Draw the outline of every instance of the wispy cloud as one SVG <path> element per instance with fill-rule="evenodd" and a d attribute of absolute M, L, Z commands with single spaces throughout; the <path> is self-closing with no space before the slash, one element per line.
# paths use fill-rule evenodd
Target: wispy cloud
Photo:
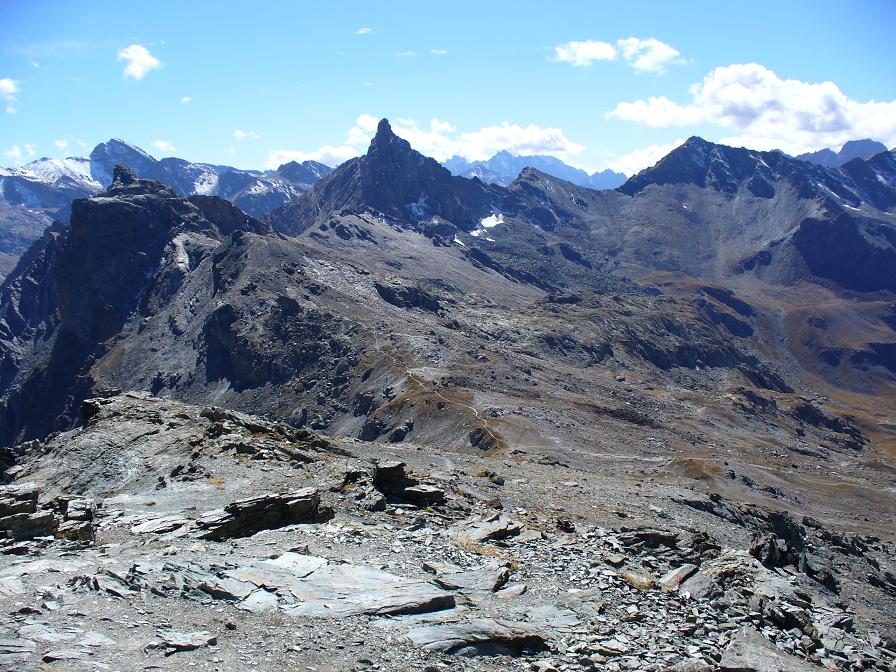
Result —
<path fill-rule="evenodd" d="M 170 142 L 165 140 L 154 140 L 153 145 L 159 150 L 165 152 L 176 152 L 177 148 Z"/>
<path fill-rule="evenodd" d="M 127 62 L 123 72 L 125 78 L 129 78 L 137 80 L 142 80 L 150 71 L 162 68 L 162 62 L 157 58 L 144 46 L 137 44 L 132 44 L 125 48 L 118 50 L 118 60 Z"/>
<path fill-rule="evenodd" d="M 637 72 L 657 74 L 664 74 L 669 65 L 684 63 L 679 50 L 655 38 L 645 38 L 629 37 L 618 40 L 614 43 L 594 40 L 572 41 L 555 47 L 551 60 L 558 62 L 565 62 L 577 67 L 586 67 L 597 61 L 614 61 L 621 58 Z"/>
<path fill-rule="evenodd" d="M 261 136 L 255 131 L 245 131 L 241 129 L 236 129 L 233 133 L 233 137 L 238 140 L 249 139 L 260 139 Z"/>
<path fill-rule="evenodd" d="M 448 51 L 447 49 L 431 48 L 430 50 L 429 48 L 429 53 L 435 55 L 445 55 L 449 52 Z"/>
<path fill-rule="evenodd" d="M 68 144 L 67 140 L 63 139 L 53 140 L 53 145 L 57 148 L 62 151 L 66 151 L 68 148 Z"/>
<path fill-rule="evenodd" d="M 355 32 L 356 35 L 362 35 L 369 34 L 373 32 L 373 28 L 367 27 L 359 27 Z"/>
<path fill-rule="evenodd" d="M 22 162 L 23 154 L 22 149 L 17 145 L 12 145 L 4 154 L 9 158 L 15 163 L 18 164 Z"/>
<path fill-rule="evenodd" d="M 401 51 L 395 52 L 395 56 L 399 58 L 405 58 L 412 57 L 416 55 L 414 51 L 408 50 L 404 51 Z"/>
<path fill-rule="evenodd" d="M 9 78 L 0 78 L 0 96 L 6 103 L 6 113 L 13 114 L 17 112 L 16 106 L 18 102 L 16 96 L 20 91 L 20 81 Z"/>
<path fill-rule="evenodd" d="M 187 104 L 191 102 L 192 98 L 188 96 L 185 96 L 180 99 L 181 104 Z"/>

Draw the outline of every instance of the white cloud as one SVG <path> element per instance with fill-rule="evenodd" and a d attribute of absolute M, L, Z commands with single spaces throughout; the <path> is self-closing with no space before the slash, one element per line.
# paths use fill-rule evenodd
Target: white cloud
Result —
<path fill-rule="evenodd" d="M 68 144 L 67 140 L 63 139 L 55 140 L 52 142 L 54 146 L 63 151 L 68 150 Z"/>
<path fill-rule="evenodd" d="M 20 92 L 19 81 L 8 78 L 0 78 L 0 97 L 6 100 L 12 100 L 16 94 Z"/>
<path fill-rule="evenodd" d="M 152 143 L 157 149 L 163 152 L 176 152 L 177 148 L 170 142 L 165 140 L 156 140 Z"/>
<path fill-rule="evenodd" d="M 607 115 L 652 127 L 686 126 L 701 123 L 712 124 L 733 133 L 720 141 L 725 143 L 765 150 L 781 149 L 793 155 L 823 147 L 838 147 L 848 140 L 867 137 L 879 140 L 890 146 L 896 142 L 896 101 L 857 101 L 847 97 L 834 82 L 810 83 L 792 79 L 783 79 L 770 69 L 755 63 L 717 67 L 689 89 L 690 100 L 682 105 L 663 97 L 620 103 Z"/>
<path fill-rule="evenodd" d="M 590 40 L 573 41 L 554 47 L 554 55 L 551 59 L 557 62 L 566 62 L 578 67 L 590 66 L 592 62 L 600 60 L 615 60 L 617 56 L 617 51 L 614 45 L 607 42 Z"/>
<path fill-rule="evenodd" d="M 261 136 L 256 132 L 252 131 L 245 131 L 241 129 L 236 129 L 233 134 L 233 137 L 238 140 L 241 140 L 249 138 L 254 139 L 260 139 Z"/>
<path fill-rule="evenodd" d="M 446 121 L 434 118 L 423 128 L 413 119 L 398 119 L 392 127 L 396 134 L 409 141 L 416 150 L 439 161 L 443 161 L 455 155 L 460 155 L 471 161 L 489 158 L 502 149 L 519 155 L 545 154 L 568 160 L 584 152 L 584 147 L 568 139 L 560 128 L 545 128 L 535 125 L 523 126 L 506 122 L 500 125 L 487 127 L 471 132 L 458 132 L 455 126 Z M 326 145 L 313 151 L 283 150 L 274 150 L 269 153 L 267 167 L 274 168 L 287 161 L 315 160 L 334 166 L 365 152 L 370 141 L 376 131 L 378 119 L 370 114 L 362 114 L 356 120 L 355 125 L 347 131 L 345 142 L 341 145 Z"/>
<path fill-rule="evenodd" d="M 403 51 L 395 52 L 395 56 L 398 58 L 404 58 L 411 57 L 415 56 L 415 52 L 410 50 L 406 50 L 408 51 Z"/>
<path fill-rule="evenodd" d="M 21 148 L 17 145 L 12 145 L 5 153 L 6 156 L 13 160 L 14 163 L 21 163 L 23 155 Z"/>
<path fill-rule="evenodd" d="M 162 67 L 162 63 L 159 59 L 152 55 L 146 47 L 138 44 L 133 44 L 125 48 L 118 50 L 118 61 L 124 60 L 128 62 L 123 71 L 125 78 L 131 78 L 136 80 L 140 80 L 151 71 Z"/>
<path fill-rule="evenodd" d="M 24 146 L 27 154 L 29 158 L 34 157 L 37 152 L 37 146 L 33 144 L 25 144 Z"/>
<path fill-rule="evenodd" d="M 683 143 L 685 139 L 680 139 L 671 143 L 650 145 L 611 159 L 605 162 L 606 167 L 629 176 L 633 175 L 645 168 L 652 166 L 674 149 Z"/>
<path fill-rule="evenodd" d="M 449 51 L 445 49 L 434 48 L 430 48 L 432 49 L 429 49 L 429 53 L 435 55 L 446 55 Z"/>
<path fill-rule="evenodd" d="M 188 96 L 185 96 L 180 99 L 181 104 L 187 104 L 191 102 L 192 98 Z"/>
<path fill-rule="evenodd" d="M 697 125 L 705 121 L 705 112 L 697 106 L 689 105 L 680 105 L 663 96 L 657 97 L 650 97 L 646 100 L 638 100 L 631 102 L 621 102 L 607 115 L 655 128 L 660 127 Z"/>
<path fill-rule="evenodd" d="M 18 111 L 15 106 L 17 103 L 16 94 L 20 92 L 20 81 L 9 78 L 0 78 L 0 96 L 6 103 L 6 112 L 10 114 L 14 114 Z"/>
<path fill-rule="evenodd" d="M 233 156 L 236 154 L 236 150 L 233 146 L 229 146 L 225 151 L 226 151 L 228 155 Z"/>
<path fill-rule="evenodd" d="M 636 71 L 657 74 L 662 74 L 666 71 L 666 67 L 671 64 L 683 63 L 679 51 L 669 45 L 654 38 L 641 39 L 633 37 L 617 40 L 617 45 L 623 57 Z"/>
<path fill-rule="evenodd" d="M 362 35 L 369 34 L 373 32 L 373 29 L 369 27 L 360 27 L 362 28 L 358 28 L 355 32 L 356 35 Z"/>
<path fill-rule="evenodd" d="M 680 52 L 673 47 L 655 38 L 644 38 L 628 37 L 612 43 L 593 40 L 573 41 L 553 47 L 554 53 L 550 60 L 557 62 L 565 62 L 577 67 L 586 67 L 597 61 L 613 61 L 620 57 L 638 72 L 647 72 L 655 74 L 664 74 L 668 65 L 685 62 L 680 57 Z"/>

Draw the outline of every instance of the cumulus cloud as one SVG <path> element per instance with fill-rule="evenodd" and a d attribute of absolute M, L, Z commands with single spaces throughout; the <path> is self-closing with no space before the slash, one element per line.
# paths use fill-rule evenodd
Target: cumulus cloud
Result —
<path fill-rule="evenodd" d="M 680 52 L 671 46 L 655 38 L 640 39 L 632 37 L 616 41 L 623 58 L 637 71 L 663 75 L 668 65 L 682 63 Z"/>
<path fill-rule="evenodd" d="M 6 103 L 6 112 L 10 114 L 16 113 L 17 109 L 15 106 L 17 103 L 16 94 L 20 92 L 20 81 L 9 78 L 0 78 L 0 96 Z"/>
<path fill-rule="evenodd" d="M 606 167 L 629 176 L 633 175 L 644 169 L 652 166 L 674 149 L 684 143 L 684 139 L 679 139 L 671 143 L 663 144 L 653 144 L 614 158 L 605 162 Z"/>
<path fill-rule="evenodd" d="M 150 71 L 158 69 L 162 67 L 162 63 L 159 59 L 152 55 L 146 47 L 138 44 L 132 44 L 125 48 L 118 50 L 118 60 L 127 62 L 123 72 L 125 78 L 131 78 L 137 80 L 142 80 Z"/>
<path fill-rule="evenodd" d="M 560 128 L 545 128 L 532 124 L 524 126 L 508 122 L 467 132 L 458 132 L 453 124 L 433 117 L 428 124 L 422 125 L 411 119 L 398 119 L 392 126 L 394 132 L 409 142 L 418 151 L 439 161 L 458 155 L 471 161 L 489 158 L 502 149 L 520 155 L 545 154 L 568 160 L 582 153 L 585 148 L 567 138 Z M 285 150 L 274 150 L 269 153 L 267 167 L 274 168 L 288 161 L 315 160 L 334 166 L 365 152 L 370 141 L 376 131 L 378 119 L 370 114 L 362 114 L 356 119 L 355 123 L 346 133 L 345 142 L 341 145 L 327 145 L 311 151 Z"/>
<path fill-rule="evenodd" d="M 619 103 L 608 115 L 652 127 L 682 126 L 706 123 L 728 130 L 733 134 L 720 140 L 725 143 L 765 150 L 780 149 L 794 155 L 822 147 L 836 147 L 851 139 L 867 137 L 880 140 L 889 146 L 896 142 L 896 101 L 857 101 L 848 97 L 832 82 L 811 83 L 793 79 L 783 79 L 770 69 L 755 63 L 717 67 L 689 89 L 690 100 L 685 103 L 677 103 L 663 97 Z"/>
<path fill-rule="evenodd" d="M 617 60 L 617 51 L 614 45 L 605 41 L 585 40 L 583 41 L 573 41 L 554 47 L 554 53 L 552 60 L 559 62 L 566 62 L 578 67 L 590 66 L 594 61 Z"/>
<path fill-rule="evenodd" d="M 188 96 L 185 96 L 180 99 L 181 104 L 187 104 L 191 102 L 192 98 Z"/>
<path fill-rule="evenodd" d="M 66 151 L 68 148 L 68 144 L 67 140 L 63 139 L 53 140 L 53 145 L 57 148 L 62 151 Z"/>
<path fill-rule="evenodd" d="M 247 138 L 256 139 L 260 139 L 261 136 L 255 131 L 245 131 L 241 129 L 236 129 L 233 133 L 233 137 L 238 140 L 249 139 Z"/>
<path fill-rule="evenodd" d="M 360 27 L 362 28 L 358 28 L 355 32 L 356 35 L 362 35 L 369 34 L 373 32 L 373 29 L 369 27 Z"/>
<path fill-rule="evenodd" d="M 165 140 L 156 140 L 152 143 L 157 149 L 163 152 L 176 152 L 177 148 L 170 142 Z"/>
<path fill-rule="evenodd" d="M 631 37 L 618 40 L 614 43 L 593 40 L 573 41 L 554 47 L 554 53 L 550 59 L 556 62 L 565 62 L 577 67 L 586 67 L 597 61 L 612 61 L 621 58 L 638 72 L 646 72 L 654 74 L 664 74 L 669 65 L 683 63 L 680 52 L 673 47 L 655 38 L 644 38 Z"/>

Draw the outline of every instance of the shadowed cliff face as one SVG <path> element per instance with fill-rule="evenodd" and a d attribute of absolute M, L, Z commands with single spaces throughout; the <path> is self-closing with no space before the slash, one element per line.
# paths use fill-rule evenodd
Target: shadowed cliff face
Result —
<path fill-rule="evenodd" d="M 193 248 L 199 240 L 215 245 L 235 231 L 268 232 L 267 227 L 219 199 L 205 197 L 195 205 L 159 183 L 136 179 L 128 169 L 117 167 L 111 187 L 97 198 L 75 200 L 70 226 L 53 228 L 29 251 L 3 285 L 2 381 L 5 388 L 13 384 L 19 391 L 6 404 L 5 440 L 11 440 L 26 426 L 26 437 L 53 429 L 56 416 L 71 416 L 71 408 L 94 384 L 91 366 L 106 353 L 151 294 L 173 295 L 199 254 Z"/>

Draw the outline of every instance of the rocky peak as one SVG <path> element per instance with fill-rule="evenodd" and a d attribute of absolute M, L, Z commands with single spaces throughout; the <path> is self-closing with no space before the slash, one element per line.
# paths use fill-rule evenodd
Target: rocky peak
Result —
<path fill-rule="evenodd" d="M 503 190 L 477 181 L 451 175 L 450 171 L 431 158 L 426 157 L 413 149 L 409 142 L 395 135 L 387 119 L 382 119 L 365 155 L 346 162 L 299 199 L 271 216 L 270 221 L 276 230 L 295 236 L 318 220 L 336 212 L 373 210 L 398 220 L 413 223 L 439 217 L 467 230 L 475 229 L 480 220 L 491 212 L 493 202 L 507 197 Z"/>
<path fill-rule="evenodd" d="M 122 164 L 116 164 L 113 173 L 113 186 L 120 187 L 127 186 L 134 183 L 137 179 L 133 172 L 126 166 Z"/>

